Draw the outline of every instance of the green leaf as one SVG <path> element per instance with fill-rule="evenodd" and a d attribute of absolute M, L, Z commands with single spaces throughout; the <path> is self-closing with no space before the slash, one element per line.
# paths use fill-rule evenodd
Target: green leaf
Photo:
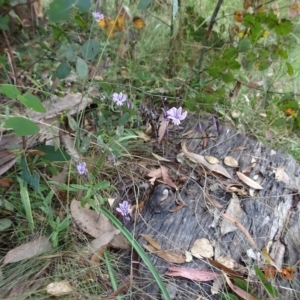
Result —
<path fill-rule="evenodd" d="M 286 35 L 291 32 L 293 25 L 291 21 L 290 20 L 282 19 L 280 23 L 275 26 L 275 32 L 279 35 Z"/>
<path fill-rule="evenodd" d="M 17 98 L 24 106 L 33 110 L 37 112 L 44 113 L 46 112 L 46 109 L 37 97 L 31 94 L 25 94 L 17 96 Z"/>
<path fill-rule="evenodd" d="M 0 15 L 0 30 L 4 30 L 8 31 L 9 29 L 8 25 L 9 19 L 9 17 L 7 15 L 3 17 L 3 16 Z"/>
<path fill-rule="evenodd" d="M 10 219 L 2 218 L 4 219 L 0 219 L 0 231 L 3 231 L 8 228 L 12 225 L 12 221 Z"/>
<path fill-rule="evenodd" d="M 139 10 L 145 9 L 151 4 L 152 0 L 140 0 L 138 4 L 137 9 L 141 9 Z"/>
<path fill-rule="evenodd" d="M 73 131 L 76 131 L 78 129 L 78 125 L 74 118 L 69 114 L 67 115 L 68 119 L 68 123 L 70 127 Z"/>
<path fill-rule="evenodd" d="M 256 274 L 259 278 L 262 283 L 267 291 L 267 292 L 273 296 L 278 297 L 278 293 L 277 289 L 270 284 L 265 277 L 265 274 L 260 270 L 258 266 L 254 266 L 254 269 Z"/>
<path fill-rule="evenodd" d="M 96 40 L 87 40 L 83 45 L 81 49 L 82 57 L 88 60 L 93 60 L 99 52 L 100 50 L 100 45 L 98 41 Z"/>
<path fill-rule="evenodd" d="M 88 74 L 88 66 L 84 60 L 79 57 L 77 57 L 76 66 L 76 71 L 79 77 L 82 78 L 86 78 Z"/>
<path fill-rule="evenodd" d="M 289 62 L 286 62 L 287 69 L 287 73 L 291 76 L 294 74 L 294 70 L 292 66 Z"/>
<path fill-rule="evenodd" d="M 39 192 L 39 188 L 40 178 L 39 174 L 35 172 L 33 175 L 30 173 L 26 160 L 24 156 L 22 156 L 21 159 L 21 171 L 22 169 L 21 175 L 21 179 L 26 183 L 30 184 L 33 189 L 37 192 Z"/>
<path fill-rule="evenodd" d="M 64 79 L 65 78 L 70 74 L 71 70 L 71 65 L 66 61 L 63 62 L 57 67 L 56 72 L 56 77 L 60 79 Z"/>
<path fill-rule="evenodd" d="M 87 22 L 80 16 L 75 16 L 74 21 L 75 19 L 75 22 L 79 25 L 81 29 L 86 29 L 87 27 Z"/>
<path fill-rule="evenodd" d="M 232 60 L 228 62 L 228 67 L 232 70 L 240 69 L 241 66 L 238 61 L 234 60 Z"/>
<path fill-rule="evenodd" d="M 223 59 L 230 60 L 235 57 L 237 56 L 238 52 L 236 48 L 231 47 L 227 49 L 226 49 L 223 54 Z"/>
<path fill-rule="evenodd" d="M 76 49 L 76 47 L 73 43 L 71 46 L 70 44 L 66 51 L 66 57 L 68 62 L 75 62 L 77 58 L 77 55 L 75 51 Z"/>
<path fill-rule="evenodd" d="M 32 121 L 26 118 L 20 117 L 11 117 L 7 119 L 4 125 L 4 128 L 9 128 L 13 129 L 18 136 L 24 136 L 31 135 L 35 134 L 39 132 L 39 127 Z"/>
<path fill-rule="evenodd" d="M 222 293 L 218 294 L 221 296 L 221 299 L 228 300 L 239 300 L 239 299 L 236 295 L 229 293 Z"/>
<path fill-rule="evenodd" d="M 65 150 L 58 148 L 60 149 L 56 149 L 54 146 L 48 145 L 43 145 L 33 148 L 44 153 L 42 156 L 43 159 L 53 162 L 54 161 L 58 162 L 61 161 L 61 162 L 65 161 L 69 161 L 71 158 L 71 157 Z"/>
<path fill-rule="evenodd" d="M 16 99 L 18 95 L 20 95 L 21 94 L 17 88 L 13 85 L 8 84 L 4 84 L 0 86 L 0 93 L 5 95 L 11 99 Z"/>
<path fill-rule="evenodd" d="M 60 21 L 66 21 L 70 19 L 70 14 L 73 8 L 73 1 L 71 0 L 53 0 L 50 4 L 48 9 L 46 12 L 50 20 L 51 21 L 55 23 L 59 22 Z"/>
<path fill-rule="evenodd" d="M 118 125 L 121 126 L 125 125 L 128 121 L 130 118 L 130 114 L 127 112 L 123 114 L 118 120 Z"/>
<path fill-rule="evenodd" d="M 34 229 L 34 223 L 32 215 L 31 204 L 29 195 L 26 184 L 25 183 L 22 179 L 18 177 L 17 179 L 19 183 L 20 187 L 20 191 L 21 199 L 28 223 L 29 228 L 32 230 Z"/>
<path fill-rule="evenodd" d="M 222 77 L 223 82 L 228 83 L 233 82 L 234 80 L 234 78 L 231 72 L 226 72 L 228 73 L 223 73 L 221 77 Z"/>
<path fill-rule="evenodd" d="M 76 0 L 75 5 L 76 3 L 76 6 L 79 10 L 81 12 L 88 12 L 91 6 L 91 0 Z"/>
<path fill-rule="evenodd" d="M 247 52 L 251 47 L 251 42 L 249 38 L 246 37 L 240 40 L 238 48 L 240 52 Z"/>

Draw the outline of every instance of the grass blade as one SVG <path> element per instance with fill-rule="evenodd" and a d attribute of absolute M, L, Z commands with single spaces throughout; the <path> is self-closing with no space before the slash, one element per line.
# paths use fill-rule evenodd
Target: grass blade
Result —
<path fill-rule="evenodd" d="M 147 266 L 151 272 L 158 285 L 165 300 L 171 300 L 171 299 L 162 280 L 160 275 L 146 253 L 145 253 L 143 249 L 140 245 L 134 238 L 131 234 L 122 224 L 110 211 L 103 207 L 101 207 L 101 210 L 106 217 L 114 224 L 116 228 L 120 230 L 123 235 L 129 242 L 144 262 Z"/>

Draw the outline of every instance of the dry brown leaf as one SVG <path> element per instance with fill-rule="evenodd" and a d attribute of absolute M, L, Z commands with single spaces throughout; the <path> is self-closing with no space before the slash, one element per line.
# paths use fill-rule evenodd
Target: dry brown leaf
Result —
<path fill-rule="evenodd" d="M 213 246 L 209 240 L 205 238 L 201 238 L 196 240 L 195 241 L 190 250 L 190 251 L 192 254 L 194 256 L 201 259 L 202 257 L 208 258 L 212 257 L 214 254 Z"/>
<path fill-rule="evenodd" d="M 32 241 L 21 245 L 11 250 L 5 255 L 3 264 L 12 263 L 31 258 L 42 254 L 48 252 L 52 250 L 52 246 L 48 238 L 44 236 L 40 236 Z"/>
<path fill-rule="evenodd" d="M 251 244 L 256 248 L 257 248 L 257 246 L 254 240 L 250 234 L 247 230 L 241 223 L 231 216 L 227 214 L 223 214 L 223 217 L 230 221 L 236 227 L 240 229 L 245 235 L 248 239 Z"/>
<path fill-rule="evenodd" d="M 276 262 L 272 259 L 267 250 L 265 246 L 262 251 L 262 254 L 264 258 L 268 264 L 274 266 L 279 273 L 283 272 L 282 271 L 282 268 L 276 264 Z"/>
<path fill-rule="evenodd" d="M 247 196 L 248 194 L 248 192 L 243 189 L 241 189 L 237 187 L 236 188 L 236 184 L 230 184 L 226 185 L 226 192 L 233 193 L 234 193 L 240 196 Z"/>
<path fill-rule="evenodd" d="M 243 146 L 239 146 L 235 148 L 234 147 L 231 151 L 230 149 L 230 152 L 242 151 L 247 149 L 247 148 Z"/>
<path fill-rule="evenodd" d="M 165 158 L 154 153 L 150 153 L 159 161 L 171 162 L 172 161 Z"/>
<path fill-rule="evenodd" d="M 240 180 L 242 181 L 250 187 L 254 188 L 255 189 L 263 189 L 263 187 L 259 184 L 247 176 L 242 173 L 237 171 L 236 173 Z"/>
<path fill-rule="evenodd" d="M 153 177 L 149 180 L 152 184 L 153 180 L 153 178 L 155 178 L 154 180 L 155 182 L 155 179 L 160 178 L 162 177 L 165 184 L 171 186 L 169 187 L 177 188 L 177 187 L 173 181 L 170 178 L 168 174 L 168 169 L 164 166 L 162 166 L 158 169 L 150 171 L 147 175 L 149 177 Z"/>
<path fill-rule="evenodd" d="M 235 86 L 233 90 L 234 91 L 231 91 L 229 96 L 232 97 L 234 97 L 235 98 L 238 94 L 241 88 L 241 82 L 237 81 Z"/>
<path fill-rule="evenodd" d="M 138 131 L 137 134 L 139 138 L 146 142 L 150 141 L 150 139 L 151 139 L 149 135 L 148 135 L 144 132 Z"/>
<path fill-rule="evenodd" d="M 192 280 L 202 282 L 213 280 L 219 276 L 221 275 L 213 271 L 197 269 L 184 267 L 168 267 L 168 271 L 164 274 L 170 276 L 178 276 L 186 278 Z"/>
<path fill-rule="evenodd" d="M 54 282 L 47 285 L 47 289 L 46 289 L 48 294 L 55 296 L 59 296 L 68 294 L 72 292 L 72 289 L 68 281 L 62 281 L 58 282 Z"/>
<path fill-rule="evenodd" d="M 103 246 L 108 244 L 111 242 L 115 235 L 119 234 L 120 232 L 119 230 L 115 229 L 115 230 L 107 232 L 105 232 L 102 234 L 97 238 L 93 240 L 89 243 L 89 248 L 94 252 L 96 251 Z"/>
<path fill-rule="evenodd" d="M 169 122 L 168 120 L 162 120 L 160 124 L 160 126 L 158 132 L 158 143 L 160 143 L 164 136 L 167 130 L 167 129 Z"/>
<path fill-rule="evenodd" d="M 285 167 L 284 165 L 280 165 L 276 170 L 275 176 L 276 180 L 280 182 L 281 181 L 285 183 L 286 184 L 290 183 L 289 182 L 289 177 L 285 171 Z"/>
<path fill-rule="evenodd" d="M 164 249 L 158 250 L 153 247 L 154 246 L 148 245 L 143 245 L 143 247 L 149 251 L 151 253 L 161 258 L 170 263 L 174 263 L 181 264 L 186 262 L 186 258 L 184 254 L 172 251 L 166 250 L 162 250 Z"/>
<path fill-rule="evenodd" d="M 244 213 L 240 206 L 240 202 L 237 196 L 233 193 L 230 202 L 226 211 L 226 214 L 234 218 L 240 222 Z M 226 219 L 223 219 L 221 223 L 221 234 L 222 236 L 237 229 L 237 226 L 235 225 L 231 222 Z"/>
<path fill-rule="evenodd" d="M 115 235 L 113 239 L 111 241 L 109 245 L 109 246 L 114 248 L 117 249 L 123 249 L 125 250 L 130 249 L 130 246 L 128 242 L 124 237 L 123 235 L 119 234 L 117 235 Z"/>
<path fill-rule="evenodd" d="M 238 163 L 236 159 L 234 157 L 230 156 L 226 156 L 224 159 L 224 164 L 231 167 L 238 167 Z"/>
<path fill-rule="evenodd" d="M 229 256 L 224 256 L 226 257 L 220 257 L 215 260 L 217 261 L 221 264 L 227 267 L 228 268 L 233 270 L 235 267 L 237 263 Z"/>
<path fill-rule="evenodd" d="M 204 156 L 204 157 L 207 161 L 208 162 L 211 164 L 218 164 L 220 161 L 216 158 L 212 156 Z"/>
<path fill-rule="evenodd" d="M 204 156 L 196 154 L 192 152 L 188 151 L 187 147 L 185 142 L 182 142 L 182 147 L 183 151 L 187 158 L 191 160 L 192 162 L 201 164 L 202 165 L 209 169 L 209 170 L 222 175 L 230 179 L 232 179 L 231 175 L 227 172 L 227 171 L 222 165 L 218 164 L 213 165 L 207 162 Z"/>
<path fill-rule="evenodd" d="M 293 0 L 292 0 L 289 7 L 289 11 L 288 13 L 289 17 L 293 19 L 299 16 L 300 14 L 300 5 L 299 1 Z"/>
<path fill-rule="evenodd" d="M 208 262 L 212 265 L 220 270 L 224 271 L 225 272 L 230 276 L 236 278 L 237 278 L 244 279 L 242 278 L 244 277 L 235 271 L 229 268 L 228 268 L 222 264 L 215 260 L 208 258 L 207 257 Z"/>
<path fill-rule="evenodd" d="M 160 250 L 161 250 L 161 246 L 151 237 L 148 235 L 144 234 L 140 234 L 140 236 L 142 236 L 146 241 L 147 239 L 148 243 L 152 245 L 155 249 Z"/>
<path fill-rule="evenodd" d="M 237 295 L 246 300 L 256 300 L 258 299 L 254 297 L 250 294 L 238 287 L 232 284 L 232 283 L 226 274 L 224 273 L 225 278 L 227 283 L 229 286 Z"/>
<path fill-rule="evenodd" d="M 82 207 L 79 201 L 73 199 L 70 206 L 72 218 L 80 228 L 92 236 L 96 238 L 100 236 L 105 232 L 112 232 L 116 229 L 110 222 L 108 218 L 105 215 L 96 213 L 95 211 Z"/>
<path fill-rule="evenodd" d="M 12 183 L 12 179 L 8 178 L 1 178 L 0 181 L 0 186 L 5 187 L 3 188 L 8 188 L 10 187 Z"/>

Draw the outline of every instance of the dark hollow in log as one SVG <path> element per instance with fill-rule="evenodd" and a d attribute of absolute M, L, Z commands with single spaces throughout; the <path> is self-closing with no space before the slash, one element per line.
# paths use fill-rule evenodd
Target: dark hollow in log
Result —
<path fill-rule="evenodd" d="M 261 265 L 264 260 L 259 261 L 247 254 L 251 250 L 262 257 L 261 250 L 268 245 L 270 255 L 279 266 L 286 267 L 293 267 L 295 271 L 293 279 L 282 278 L 279 273 L 275 272 L 275 283 L 278 287 L 280 299 L 292 299 L 300 296 L 299 271 L 297 264 L 300 258 L 300 241 L 299 198 L 298 191 L 300 180 L 300 168 L 293 158 L 282 153 L 269 150 L 259 142 L 244 136 L 233 129 L 222 127 L 219 133 L 211 120 L 202 122 L 203 129 L 209 136 L 205 150 L 200 146 L 203 139 L 194 137 L 189 139 L 181 134 L 193 128 L 186 124 L 185 129 L 180 129 L 170 133 L 169 137 L 162 142 L 160 155 L 175 160 L 176 155 L 180 152 L 182 140 L 186 140 L 188 150 L 202 155 L 216 157 L 234 179 L 230 181 L 221 175 L 198 172 L 202 167 L 184 158 L 182 165 L 185 174 L 189 174 L 189 179 L 180 187 L 180 196 L 187 205 L 176 212 L 169 212 L 176 207 L 174 190 L 165 185 L 157 185 L 138 221 L 131 229 L 140 244 L 147 244 L 146 240 L 138 234 L 145 234 L 150 235 L 161 245 L 162 249 L 184 253 L 190 249 L 196 239 L 207 237 L 214 247 L 214 258 L 229 256 L 239 264 L 253 271 L 253 265 Z M 226 192 L 226 183 L 234 181 L 244 185 L 245 190 L 250 190 L 236 175 L 236 171 L 241 172 L 252 163 L 254 158 L 256 162 L 248 175 L 251 179 L 257 174 L 261 179 L 262 190 L 255 190 L 253 197 L 247 196 L 238 196 L 243 213 L 241 223 L 248 231 L 254 240 L 259 249 L 254 247 L 244 233 L 239 229 L 221 236 L 220 230 L 221 216 L 232 197 L 231 193 Z M 212 295 L 210 290 L 212 282 L 197 283 L 187 279 L 163 276 L 170 293 L 176 294 L 176 299 L 195 299 L 199 296 L 209 299 L 220 299 L 220 295 Z M 147 268 L 141 262 L 139 282 L 140 292 L 136 294 L 137 299 L 160 299 L 161 295 L 159 289 Z M 181 266 L 218 271 L 203 259 L 196 258 L 191 262 L 178 265 L 169 263 L 148 252 L 150 257 L 160 274 L 164 274 L 169 266 Z M 258 278 L 249 275 L 253 294 L 259 296 L 262 300 L 268 298 L 262 284 L 253 284 L 254 278 L 258 283 Z M 285 171 L 290 178 L 287 184 L 275 179 L 275 171 L 281 165 L 285 165 Z M 225 156 L 233 156 L 238 162 L 239 166 L 235 168 L 228 167 L 222 162 Z M 217 200 L 224 208 L 216 208 L 206 201 L 205 193 Z M 245 150 L 231 151 L 238 147 Z M 164 197 L 168 191 L 168 198 Z M 172 178 L 176 178 L 173 173 Z"/>

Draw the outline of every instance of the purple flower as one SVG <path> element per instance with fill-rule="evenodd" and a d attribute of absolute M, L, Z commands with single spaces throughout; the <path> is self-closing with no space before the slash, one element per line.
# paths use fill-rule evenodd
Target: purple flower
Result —
<path fill-rule="evenodd" d="M 167 111 L 167 116 L 170 121 L 171 119 L 174 125 L 178 125 L 182 122 L 181 121 L 185 119 L 187 115 L 187 111 L 186 111 L 182 113 L 182 107 L 176 108 L 174 107 Z"/>
<path fill-rule="evenodd" d="M 80 175 L 84 175 L 88 174 L 88 169 L 87 171 L 86 163 L 84 162 L 79 162 L 76 166 L 78 174 Z"/>
<path fill-rule="evenodd" d="M 92 12 L 92 15 L 94 19 L 98 22 L 104 18 L 104 15 L 99 12 Z"/>
<path fill-rule="evenodd" d="M 118 208 L 115 209 L 123 216 L 125 220 L 129 218 L 129 214 L 131 213 L 131 206 L 128 201 L 126 201 L 126 200 L 121 203 L 120 203 Z"/>
<path fill-rule="evenodd" d="M 121 93 L 117 94 L 119 93 L 114 93 L 113 96 L 113 100 L 116 104 L 117 106 L 121 106 L 123 105 L 123 101 L 124 103 L 127 99 L 127 95 L 122 93 L 121 91 Z"/>

